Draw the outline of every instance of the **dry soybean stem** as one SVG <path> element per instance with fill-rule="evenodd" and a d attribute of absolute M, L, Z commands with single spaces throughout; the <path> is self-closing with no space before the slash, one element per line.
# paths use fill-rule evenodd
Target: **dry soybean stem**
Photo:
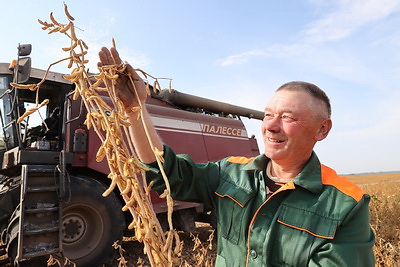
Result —
<path fill-rule="evenodd" d="M 49 35 L 56 32 L 66 35 L 70 42 L 69 47 L 61 48 L 70 56 L 50 64 L 42 80 L 37 84 L 26 85 L 12 84 L 14 88 L 36 90 L 36 107 L 30 110 L 29 114 L 21 116 L 21 120 L 49 102 L 45 100 L 39 105 L 39 87 L 45 81 L 51 67 L 61 62 L 69 60 L 68 68 L 75 66 L 69 75 L 63 77 L 75 84 L 75 92 L 73 97 L 74 101 L 80 96 L 88 113 L 85 122 L 88 128 L 92 128 L 102 142 L 96 157 L 99 162 L 106 157 L 110 172 L 111 186 L 103 193 L 104 197 L 113 191 L 115 187 L 119 189 L 126 204 L 123 210 L 129 210 L 133 218 L 130 227 L 135 227 L 136 237 L 143 242 L 150 262 L 152 266 L 171 266 L 180 261 L 177 257 L 181 248 L 178 234 L 173 228 L 172 221 L 173 201 L 170 195 L 170 187 L 162 165 L 162 153 L 155 148 L 147 130 L 147 125 L 142 121 L 150 145 L 154 152 L 166 184 L 167 191 L 163 194 L 167 201 L 168 207 L 168 222 L 170 230 L 164 234 L 154 211 L 149 193 L 150 187 L 146 183 L 143 172 L 147 169 L 138 159 L 132 142 L 129 138 L 129 123 L 123 106 L 115 94 L 115 83 L 120 75 L 126 75 L 125 65 L 113 66 L 105 66 L 99 69 L 100 74 L 92 76 L 87 73 L 85 65 L 88 61 L 85 57 L 88 48 L 84 41 L 77 38 L 75 30 L 74 19 L 69 12 L 67 7 L 64 3 L 64 12 L 68 20 L 65 24 L 61 23 L 54 18 L 53 13 L 50 13 L 50 23 L 38 20 L 44 30 L 48 30 Z M 139 69 L 144 75 L 155 79 L 154 90 L 161 89 L 157 79 Z"/>

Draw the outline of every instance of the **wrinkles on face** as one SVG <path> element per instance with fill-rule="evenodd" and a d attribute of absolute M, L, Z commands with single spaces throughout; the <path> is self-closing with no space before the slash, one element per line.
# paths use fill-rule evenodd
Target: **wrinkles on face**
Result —
<path fill-rule="evenodd" d="M 262 131 L 265 147 L 265 155 L 273 160 L 284 162 L 291 162 L 291 164 L 308 160 L 316 141 L 315 137 L 320 125 L 321 120 L 317 119 L 320 112 L 319 105 L 315 105 L 312 97 L 307 93 L 300 91 L 279 91 L 273 97 L 265 109 L 265 115 L 262 126 Z"/>

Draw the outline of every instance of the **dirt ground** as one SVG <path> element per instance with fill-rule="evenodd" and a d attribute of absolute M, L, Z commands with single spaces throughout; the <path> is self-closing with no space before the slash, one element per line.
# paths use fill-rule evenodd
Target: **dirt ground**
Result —
<path fill-rule="evenodd" d="M 206 223 L 196 223 L 196 229 L 193 233 L 184 232 L 180 232 L 180 239 L 184 242 L 182 253 L 181 262 L 180 266 L 213 266 L 215 261 L 216 253 L 216 235 L 212 239 L 214 231 L 210 225 Z M 151 265 L 150 264 L 147 257 L 143 252 L 143 244 L 136 241 L 126 241 L 130 239 L 128 237 L 122 244 L 122 250 L 119 251 L 128 263 L 125 265 L 120 265 L 129 267 L 138 266 L 146 267 Z M 116 258 L 113 263 L 103 267 L 108 267 L 119 266 L 119 263 L 118 259 Z M 211 234 L 211 243 L 209 240 Z M 198 240 L 202 243 L 199 245 Z"/>
<path fill-rule="evenodd" d="M 196 222 L 196 229 L 193 233 L 183 232 L 179 232 L 180 239 L 183 243 L 183 247 L 180 266 L 186 267 L 193 266 L 202 266 L 206 267 L 214 265 L 216 254 L 216 239 L 213 228 L 209 224 Z M 145 267 L 150 266 L 148 259 L 144 252 L 142 243 L 136 241 L 132 241 L 133 238 L 125 237 L 121 247 L 116 249 L 116 256 L 113 262 L 109 264 L 100 266 L 98 267 Z M 127 262 L 123 265 L 118 259 L 122 256 Z M 37 265 L 33 263 L 33 266 L 46 266 L 45 262 Z M 1 266 L 8 267 L 12 267 L 12 263 L 9 263 Z M 61 266 L 55 263 L 52 266 Z M 65 266 L 73 266 L 73 264 L 68 264 Z M 211 241 L 208 239 L 212 238 Z"/>

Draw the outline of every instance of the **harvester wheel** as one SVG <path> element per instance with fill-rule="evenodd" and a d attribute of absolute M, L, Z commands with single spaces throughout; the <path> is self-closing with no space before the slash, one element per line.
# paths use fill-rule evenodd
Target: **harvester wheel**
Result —
<path fill-rule="evenodd" d="M 64 255 L 78 266 L 98 266 L 103 263 L 111 261 L 115 253 L 115 249 L 112 246 L 114 242 L 118 240 L 122 241 L 123 231 L 125 228 L 124 216 L 121 210 L 121 204 L 113 192 L 108 197 L 103 197 L 102 193 L 107 189 L 105 185 L 98 181 L 87 177 L 71 177 L 71 195 L 70 199 L 64 206 L 61 226 L 62 228 L 62 238 L 64 251 Z"/>

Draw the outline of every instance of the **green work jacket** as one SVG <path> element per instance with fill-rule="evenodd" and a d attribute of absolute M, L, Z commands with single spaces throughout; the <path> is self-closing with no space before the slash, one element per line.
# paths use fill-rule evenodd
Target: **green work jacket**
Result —
<path fill-rule="evenodd" d="M 229 157 L 217 162 L 197 163 L 193 162 L 188 155 L 176 155 L 168 146 L 164 145 L 164 162 L 163 167 L 168 177 L 171 187 L 171 196 L 178 200 L 211 204 L 217 213 L 218 242 L 216 266 L 327 266 L 360 266 L 365 267 L 374 266 L 373 244 L 375 239 L 369 223 L 369 211 L 368 204 L 371 197 L 345 178 L 339 176 L 331 169 L 320 163 L 314 152 L 301 173 L 292 181 L 284 185 L 277 191 L 267 198 L 265 182 L 265 171 L 269 159 L 263 154 L 255 158 Z M 153 189 L 160 193 L 164 191 L 165 185 L 156 164 L 152 163 L 146 175 L 148 181 L 155 181 Z"/>

